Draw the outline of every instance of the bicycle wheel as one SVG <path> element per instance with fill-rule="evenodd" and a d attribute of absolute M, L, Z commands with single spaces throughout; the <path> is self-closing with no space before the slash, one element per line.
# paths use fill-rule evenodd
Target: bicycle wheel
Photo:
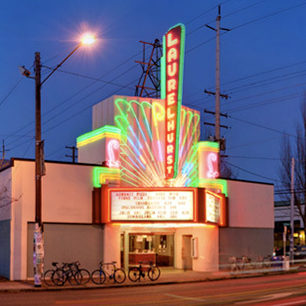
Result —
<path fill-rule="evenodd" d="M 148 276 L 151 281 L 156 281 L 160 276 L 160 270 L 159 268 L 155 266 L 151 266 L 148 271 Z"/>
<path fill-rule="evenodd" d="M 83 268 L 78 271 L 77 270 L 76 276 L 78 277 L 77 280 L 78 284 L 79 284 L 83 285 L 88 283 L 90 279 L 90 274 L 88 270 Z"/>
<path fill-rule="evenodd" d="M 66 272 L 67 279 L 70 285 L 79 285 L 81 284 L 81 280 L 82 276 L 79 272 L 80 271 L 70 271 Z"/>
<path fill-rule="evenodd" d="M 134 267 L 130 269 L 128 274 L 128 278 L 132 281 L 135 282 L 139 280 L 140 280 L 140 272 L 139 268 L 135 267 Z"/>
<path fill-rule="evenodd" d="M 67 277 L 65 273 L 62 269 L 58 269 L 53 272 L 55 273 L 53 273 L 51 278 L 53 283 L 57 286 L 63 286 L 66 281 Z"/>
<path fill-rule="evenodd" d="M 105 281 L 106 280 L 106 276 L 103 270 L 99 269 L 98 269 L 94 271 L 93 271 L 91 275 L 91 278 L 92 282 L 98 285 L 102 285 Z"/>
<path fill-rule="evenodd" d="M 43 279 L 43 283 L 44 281 L 45 285 L 50 286 L 54 285 L 52 281 L 52 276 L 54 272 L 54 270 L 47 270 L 44 274 Z"/>
<path fill-rule="evenodd" d="M 119 283 L 120 284 L 124 282 L 126 278 L 126 274 L 124 270 L 121 268 L 119 268 L 115 270 L 114 273 L 114 278 L 115 282 Z"/>

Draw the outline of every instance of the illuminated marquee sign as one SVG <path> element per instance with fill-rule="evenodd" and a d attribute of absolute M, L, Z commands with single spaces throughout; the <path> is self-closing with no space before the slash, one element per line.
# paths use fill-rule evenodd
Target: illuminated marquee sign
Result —
<path fill-rule="evenodd" d="M 184 25 L 178 24 L 169 30 L 164 37 L 163 46 L 163 69 L 165 70 L 163 75 L 164 79 L 162 82 L 165 91 L 163 95 L 165 99 L 165 179 L 171 179 L 177 177 L 177 169 L 179 145 L 180 117 L 182 98 L 183 61 L 184 57 L 185 31 Z"/>
<path fill-rule="evenodd" d="M 153 188 L 152 190 L 137 188 L 132 189 L 114 188 L 108 188 L 108 220 L 104 221 L 113 222 L 144 221 L 148 222 L 153 221 L 163 222 L 168 221 L 175 221 L 194 222 L 196 219 L 196 188 L 190 188 L 183 189 L 175 188 Z"/>
<path fill-rule="evenodd" d="M 221 226 L 225 226 L 226 224 L 226 214 L 225 199 L 224 195 L 211 192 L 207 190 L 205 190 L 205 220 L 203 220 L 207 223 L 215 223 L 220 225 Z"/>

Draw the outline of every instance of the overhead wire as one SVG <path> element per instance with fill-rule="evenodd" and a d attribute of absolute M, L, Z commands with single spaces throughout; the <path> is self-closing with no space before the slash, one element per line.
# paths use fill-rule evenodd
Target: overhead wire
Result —
<path fill-rule="evenodd" d="M 296 7 L 300 6 L 302 5 L 298 5 L 298 6 L 291 7 L 280 11 L 273 13 L 275 14 L 270 14 L 266 16 L 262 17 L 263 18 L 261 19 L 267 18 L 274 15 L 278 14 L 285 11 Z M 248 24 L 252 23 L 250 22 L 243 24 L 239 26 L 236 26 L 234 29 L 238 28 L 247 24 Z M 261 18 L 257 18 L 257 19 L 252 22 L 254 22 L 260 20 Z M 260 0 L 258 3 L 261 2 Z M 209 41 L 212 40 L 211 38 Z M 211 11 L 213 9 L 212 7 Z M 240 10 L 242 10 L 241 8 Z M 189 51 L 190 53 L 190 50 Z"/>
<path fill-rule="evenodd" d="M 245 123 L 250 125 L 264 129 L 275 132 L 276 133 L 289 136 L 290 137 L 298 138 L 297 137 L 297 136 L 293 134 L 292 134 L 282 131 L 269 127 L 256 123 L 248 121 L 248 120 L 243 119 L 231 116 L 228 116 L 228 118 Z"/>
<path fill-rule="evenodd" d="M 88 88 L 97 83 L 97 81 L 95 81 L 91 83 L 90 84 L 83 87 L 75 93 L 63 101 L 59 104 L 48 110 L 48 112 L 44 112 L 43 115 L 43 117 L 45 117 L 51 113 L 56 109 L 59 107 L 61 107 L 72 99 L 77 96 L 83 91 Z M 34 121 L 32 121 L 19 128 L 16 132 L 23 131 L 24 131 L 24 129 L 34 124 Z M 135 66 L 133 66 L 129 68 L 129 69 L 112 79 L 111 81 L 125 74 L 131 70 L 135 68 Z M 128 58 L 130 59 L 124 61 L 124 62 L 119 65 L 116 66 L 112 71 L 116 70 L 116 68 L 121 67 L 121 64 L 123 64 L 127 63 L 128 61 L 129 60 L 135 56 L 132 56 Z M 16 140 L 12 140 L 14 141 L 9 142 L 9 145 L 15 142 L 16 142 Z M 99 87 L 99 89 L 103 88 L 104 87 Z M 135 54 L 138 55 L 139 53 Z M 97 90 L 96 88 L 95 93 Z M 89 95 L 85 96 L 88 97 Z M 53 115 L 52 120 L 54 117 Z M 29 130 L 28 135 L 30 132 Z M 13 147 L 16 148 L 17 146 Z M 62 114 L 62 113 L 63 112 L 59 113 Z M 50 120 L 51 119 L 47 120 L 50 121 Z"/>
<path fill-rule="evenodd" d="M 82 78 L 99 82 L 109 85 L 110 85 L 122 88 L 134 89 L 134 87 L 128 87 L 125 85 L 120 84 L 109 81 L 102 80 L 101 78 L 97 78 L 93 77 L 83 74 L 75 72 L 73 72 L 61 69 L 59 69 L 56 71 L 66 74 L 76 76 Z M 45 66 L 47 68 L 51 70 L 53 69 L 53 68 Z"/>
<path fill-rule="evenodd" d="M 21 76 L 18 80 L 9 91 L 0 101 L 0 108 L 4 103 L 13 93 L 19 85 L 21 82 L 23 78 Z"/>
<path fill-rule="evenodd" d="M 231 163 L 227 161 L 226 162 L 227 164 L 242 171 L 252 175 L 258 177 L 266 179 L 277 182 L 282 182 L 278 180 L 277 179 L 265 176 L 262 175 L 248 170 L 236 165 Z"/>

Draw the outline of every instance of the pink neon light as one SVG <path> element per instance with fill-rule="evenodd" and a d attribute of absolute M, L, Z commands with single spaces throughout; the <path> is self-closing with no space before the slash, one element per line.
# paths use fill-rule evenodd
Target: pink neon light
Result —
<path fill-rule="evenodd" d="M 120 167 L 119 154 L 120 145 L 119 140 L 116 139 L 112 139 L 108 141 L 107 146 L 107 154 L 106 163 L 108 167 L 113 168 L 118 168 Z"/>
<path fill-rule="evenodd" d="M 217 163 L 218 159 L 217 153 L 213 152 L 210 152 L 207 156 L 207 164 L 208 170 L 206 174 L 208 178 L 217 178 L 219 176 L 219 172 L 217 171 L 218 165 Z"/>

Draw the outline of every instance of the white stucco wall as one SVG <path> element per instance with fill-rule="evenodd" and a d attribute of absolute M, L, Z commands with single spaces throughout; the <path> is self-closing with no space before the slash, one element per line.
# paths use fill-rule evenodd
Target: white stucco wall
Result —
<path fill-rule="evenodd" d="M 42 180 L 42 218 L 43 222 L 83 223 L 92 223 L 92 172 L 93 167 L 87 166 L 68 164 L 50 163 L 46 163 L 46 175 Z M 13 184 L 12 185 L 12 196 L 20 199 L 15 202 L 12 208 L 11 264 L 11 279 L 26 279 L 27 241 L 27 222 L 35 222 L 35 195 L 34 172 L 34 161 L 27 161 L 15 160 L 12 169 Z"/>
<path fill-rule="evenodd" d="M 91 143 L 90 143 L 86 145 L 78 147 L 78 162 L 81 163 L 85 163 L 102 164 L 102 162 L 106 160 L 105 143 L 105 139 L 101 139 Z"/>
<path fill-rule="evenodd" d="M 182 247 L 183 235 L 192 235 L 192 238 L 198 238 L 198 257 L 192 260 L 192 269 L 195 271 L 217 271 L 219 262 L 219 243 L 218 226 L 204 225 L 200 227 L 186 228 L 177 228 L 175 234 L 175 268 L 183 269 L 182 251 Z"/>
<path fill-rule="evenodd" d="M 103 251 L 103 261 L 107 263 L 114 261 L 118 262 L 117 263 L 117 267 L 120 267 L 120 226 L 118 225 L 106 224 L 104 227 Z"/>
<path fill-rule="evenodd" d="M 273 185 L 239 181 L 234 181 L 228 180 L 229 215 L 229 227 L 261 228 L 274 228 L 274 190 Z"/>
<path fill-rule="evenodd" d="M 114 99 L 120 96 L 112 96 L 98 103 L 92 107 L 92 130 L 94 130 L 102 126 L 107 125 L 114 125 Z"/>

